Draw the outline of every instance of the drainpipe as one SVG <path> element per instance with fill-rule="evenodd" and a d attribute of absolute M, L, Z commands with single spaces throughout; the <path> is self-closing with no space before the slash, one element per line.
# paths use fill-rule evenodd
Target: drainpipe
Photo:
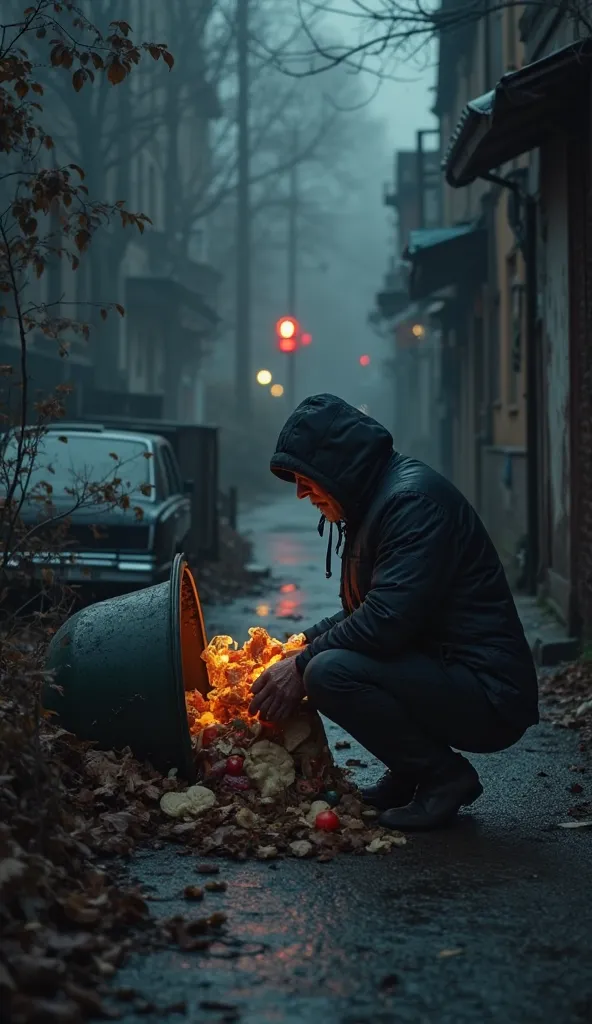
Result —
<path fill-rule="evenodd" d="M 537 287 L 536 202 L 533 196 L 525 192 L 512 180 L 492 173 L 481 176 L 486 180 L 515 192 L 523 205 L 525 220 L 523 236 L 519 241 L 525 262 L 526 274 L 525 290 L 526 296 L 526 336 L 525 343 L 526 365 L 526 434 L 527 456 L 527 522 L 528 546 L 526 572 L 526 581 L 529 594 L 536 596 L 537 590 L 539 559 L 539 434 L 537 328 Z"/>

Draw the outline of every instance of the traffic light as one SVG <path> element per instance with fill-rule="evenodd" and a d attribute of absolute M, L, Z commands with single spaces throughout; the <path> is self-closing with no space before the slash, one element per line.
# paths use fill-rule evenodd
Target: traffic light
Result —
<path fill-rule="evenodd" d="M 300 328 L 297 320 L 292 317 L 282 317 L 277 321 L 276 325 L 277 345 L 280 351 L 287 353 L 293 353 L 298 347 L 299 334 Z"/>

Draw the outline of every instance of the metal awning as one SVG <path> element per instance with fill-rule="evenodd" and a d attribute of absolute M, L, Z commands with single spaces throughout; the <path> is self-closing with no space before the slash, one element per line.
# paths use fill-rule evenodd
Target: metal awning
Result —
<path fill-rule="evenodd" d="M 472 287 L 485 279 L 487 267 L 487 234 L 480 222 L 471 222 L 449 227 L 411 231 L 404 256 L 411 264 L 409 291 L 410 298 L 414 301 L 427 298 L 442 289 L 455 284 Z"/>
<path fill-rule="evenodd" d="M 398 315 L 407 305 L 409 301 L 408 291 L 400 291 L 383 291 L 376 294 L 376 305 L 382 319 L 389 320 Z"/>
<path fill-rule="evenodd" d="M 210 330 L 220 324 L 220 318 L 215 310 L 198 294 L 172 278 L 145 276 L 145 277 L 127 277 L 125 284 L 126 290 L 125 303 L 132 313 L 140 309 L 151 315 L 158 314 L 169 323 L 172 309 L 177 317 L 183 308 L 193 312 L 197 318 L 200 330 Z"/>
<path fill-rule="evenodd" d="M 469 102 L 463 110 L 442 165 L 449 185 L 456 188 L 464 186 L 513 159 L 539 146 L 548 138 L 565 130 L 570 120 L 578 116 L 577 97 L 582 84 L 592 69 L 592 37 L 586 37 L 516 71 L 504 75 L 492 91 Z"/>

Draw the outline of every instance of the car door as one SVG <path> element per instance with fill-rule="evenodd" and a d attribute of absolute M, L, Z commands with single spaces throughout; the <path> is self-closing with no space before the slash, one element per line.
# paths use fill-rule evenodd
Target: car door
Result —
<path fill-rule="evenodd" d="M 167 481 L 171 506 L 171 521 L 175 552 L 182 547 L 190 527 L 190 503 L 188 498 L 184 495 L 180 472 L 171 447 L 166 441 L 162 447 L 162 459 Z"/>

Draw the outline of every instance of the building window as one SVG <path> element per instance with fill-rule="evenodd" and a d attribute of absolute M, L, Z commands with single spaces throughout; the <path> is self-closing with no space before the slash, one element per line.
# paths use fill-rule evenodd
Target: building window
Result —
<path fill-rule="evenodd" d="M 505 12 L 506 22 L 506 70 L 513 70 L 517 68 L 517 36 L 516 9 L 512 6 L 508 6 Z"/>
<path fill-rule="evenodd" d="M 508 404 L 515 407 L 518 402 L 518 388 L 521 369 L 522 353 L 523 288 L 522 283 L 518 280 L 516 255 L 512 255 L 507 262 L 507 308 L 508 312 L 507 323 L 507 384 Z"/>
<path fill-rule="evenodd" d="M 134 369 L 136 380 L 138 382 L 143 379 L 145 362 L 144 355 L 144 346 L 143 339 L 139 330 L 134 331 Z"/>
<path fill-rule="evenodd" d="M 148 207 L 146 212 L 158 230 L 159 225 L 159 212 L 157 207 L 158 203 L 157 192 L 157 181 L 155 164 L 151 161 L 148 167 L 147 181 L 148 187 Z"/>
<path fill-rule="evenodd" d="M 504 26 L 503 22 L 504 14 L 504 10 L 500 10 L 490 15 L 491 49 L 491 68 L 494 81 L 499 80 L 503 75 L 505 69 L 504 54 L 504 39 L 503 30 Z"/>
<path fill-rule="evenodd" d="M 144 153 L 140 151 L 137 157 L 137 202 L 140 210 L 144 210 L 147 209 L 146 166 L 146 158 Z"/>
<path fill-rule="evenodd" d="M 500 329 L 500 297 L 498 293 L 494 299 L 492 305 L 490 327 L 491 325 L 490 350 L 491 374 L 491 400 L 493 404 L 499 403 L 501 397 L 500 392 L 500 350 L 501 346 Z"/>

